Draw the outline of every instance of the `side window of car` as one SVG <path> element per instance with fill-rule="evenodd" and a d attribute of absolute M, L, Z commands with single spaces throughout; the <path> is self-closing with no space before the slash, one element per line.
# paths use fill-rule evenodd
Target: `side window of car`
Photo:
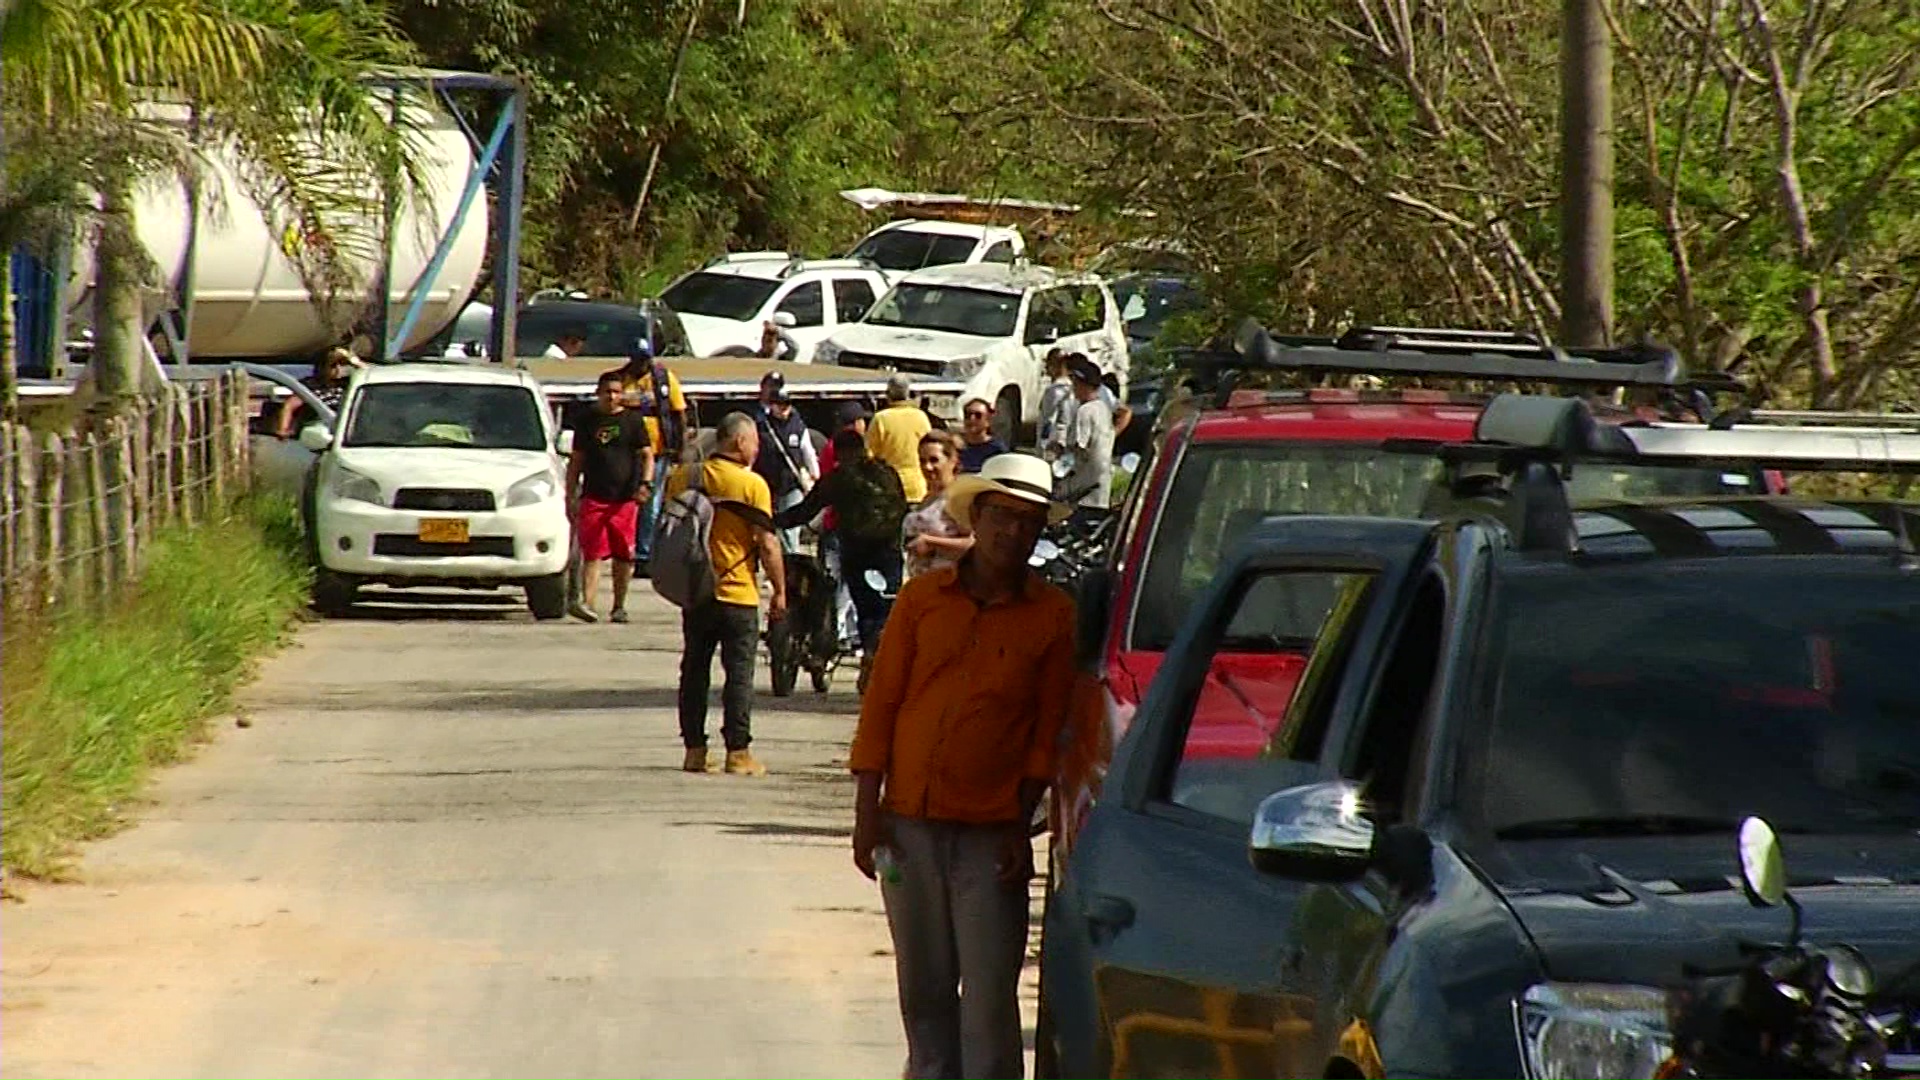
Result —
<path fill-rule="evenodd" d="M 1015 258 L 1015 254 L 1012 243 L 1008 241 L 1001 241 L 992 245 L 984 254 L 980 260 L 984 263 L 1012 264 Z"/>
<path fill-rule="evenodd" d="M 1073 286 L 1068 293 L 1072 299 L 1072 321 L 1069 329 L 1063 329 L 1063 334 L 1084 334 L 1098 332 L 1104 324 L 1105 312 L 1105 302 L 1099 287 L 1091 285 Z"/>
<path fill-rule="evenodd" d="M 685 356 L 690 354 L 690 346 L 682 323 L 677 314 L 670 312 L 663 312 L 656 317 L 656 334 L 659 340 L 655 343 L 657 354 L 664 356 Z"/>
<path fill-rule="evenodd" d="M 824 324 L 824 290 L 821 282 L 816 280 L 797 285 L 780 301 L 775 310 L 792 314 L 798 327 L 816 327 Z"/>
<path fill-rule="evenodd" d="M 1029 345 L 1048 343 L 1067 333 L 1072 320 L 1070 301 L 1067 290 L 1057 288 L 1043 290 L 1034 294 L 1030 303 L 1024 340 Z"/>
<path fill-rule="evenodd" d="M 837 322 L 842 324 L 860 321 L 876 300 L 874 290 L 864 278 L 841 277 L 833 279 L 833 284 Z"/>
<path fill-rule="evenodd" d="M 1332 696 L 1351 649 L 1352 630 L 1366 611 L 1366 601 L 1376 576 L 1362 571 L 1284 570 L 1255 573 L 1241 584 L 1223 630 L 1205 659 L 1207 674 L 1194 693 L 1175 707 L 1178 752 L 1165 772 L 1165 801 L 1240 825 L 1249 825 L 1261 800 L 1276 791 L 1310 781 L 1316 777 Z"/>
<path fill-rule="evenodd" d="M 1423 749 L 1424 722 L 1439 663 L 1446 626 L 1446 588 L 1437 574 L 1422 581 L 1398 631 L 1357 731 L 1359 740 L 1341 769 L 1344 776 L 1364 783 L 1368 800 L 1381 821 L 1399 821 L 1415 799 L 1416 764 Z"/>

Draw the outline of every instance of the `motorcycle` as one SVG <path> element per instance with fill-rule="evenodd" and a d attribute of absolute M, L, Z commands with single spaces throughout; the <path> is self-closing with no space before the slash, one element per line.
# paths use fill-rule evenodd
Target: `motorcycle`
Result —
<path fill-rule="evenodd" d="M 1739 836 L 1742 881 L 1749 900 L 1760 907 L 1788 906 L 1793 920 L 1786 945 L 1742 947 L 1749 961 L 1735 971 L 1687 971 L 1688 984 L 1674 995 L 1671 1019 L 1672 1055 L 1655 1075 L 1675 1078 L 1920 1076 L 1920 1055 L 1892 1053 L 1889 1047 L 1909 1045 L 1913 1020 L 1897 1009 L 1878 1012 L 1874 972 L 1864 956 L 1847 945 L 1808 945 L 1801 940 L 1802 910 L 1789 892 L 1777 834 L 1762 818 L 1743 820 Z M 1911 980 L 1920 970 L 1911 968 L 1889 984 L 1889 989 Z"/>

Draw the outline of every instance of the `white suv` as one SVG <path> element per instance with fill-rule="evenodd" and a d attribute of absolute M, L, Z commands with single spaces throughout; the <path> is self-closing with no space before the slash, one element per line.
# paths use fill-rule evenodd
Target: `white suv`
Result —
<path fill-rule="evenodd" d="M 1037 423 L 1040 394 L 1045 384 L 1044 357 L 1054 348 L 1085 354 L 1103 370 L 1116 376 L 1124 396 L 1128 367 L 1128 342 L 1116 303 L 1107 286 L 1095 277 L 1063 274 L 1030 265 L 971 264 L 930 268 L 906 276 L 856 325 L 839 330 L 816 351 L 818 362 L 902 371 L 966 381 L 959 402 L 978 397 L 995 403 L 997 433 L 1012 446 L 1019 431 Z"/>
<path fill-rule="evenodd" d="M 875 265 L 855 259 L 804 260 L 779 251 L 732 253 L 676 280 L 661 294 L 661 300 L 680 317 L 693 356 L 714 356 L 730 350 L 752 352 L 760 347 L 764 322 L 785 314 L 792 322 L 786 331 L 799 346 L 798 361 L 811 361 L 816 345 L 840 326 L 858 321 L 888 287 L 887 279 Z"/>
<path fill-rule="evenodd" d="M 936 220 L 902 219 L 874 228 L 850 253 L 850 257 L 867 259 L 877 265 L 893 284 L 915 271 L 938 266 L 985 263 L 1011 264 L 1026 253 L 1024 238 L 1017 228 Z"/>
<path fill-rule="evenodd" d="M 354 603 L 361 585 L 524 586 L 529 609 L 539 619 L 563 616 L 570 530 L 563 492 L 565 466 L 556 450 L 555 422 L 538 383 L 523 371 L 430 363 L 380 366 L 355 374 L 333 431 L 317 423 L 300 432 L 301 443 L 318 455 L 309 479 L 304 507 L 316 566 L 315 606 L 325 614 L 341 614 Z"/>

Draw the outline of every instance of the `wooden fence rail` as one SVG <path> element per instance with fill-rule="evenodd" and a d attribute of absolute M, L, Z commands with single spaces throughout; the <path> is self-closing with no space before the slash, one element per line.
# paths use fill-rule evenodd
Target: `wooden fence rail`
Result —
<path fill-rule="evenodd" d="M 84 435 L 38 432 L 21 425 L 0 425 L 0 583 L 6 609 L 25 612 L 55 605 L 108 602 L 137 577 L 147 548 L 166 524 L 201 522 L 248 486 L 247 376 L 236 371 L 205 382 L 171 386 L 120 418 L 94 423 Z"/>

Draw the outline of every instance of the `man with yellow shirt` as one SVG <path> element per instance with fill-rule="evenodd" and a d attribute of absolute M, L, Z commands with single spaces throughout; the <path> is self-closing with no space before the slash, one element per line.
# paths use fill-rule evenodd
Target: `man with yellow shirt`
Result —
<path fill-rule="evenodd" d="M 725 773 L 758 776 L 767 771 L 751 752 L 751 710 L 760 619 L 756 565 L 765 572 L 772 589 L 768 620 L 785 619 L 787 602 L 781 549 L 773 525 L 769 485 L 749 467 L 758 454 L 758 435 L 753 418 L 735 411 L 722 418 L 716 430 L 716 452 L 704 461 L 680 466 L 668 477 L 668 499 L 688 489 L 693 469 L 702 469 L 702 488 L 714 507 L 708 550 L 716 583 L 714 600 L 682 611 L 683 648 L 678 697 L 679 715 L 685 752 L 684 771 L 708 772 L 706 716 L 713 655 L 718 648 L 724 673 L 722 734 L 726 748 Z"/>
<path fill-rule="evenodd" d="M 869 456 L 892 466 L 900 477 L 909 505 L 917 505 L 927 497 L 926 479 L 919 466 L 919 446 L 921 438 L 931 430 L 931 422 L 924 410 L 910 400 L 911 382 L 905 373 L 894 373 L 888 380 L 886 393 L 889 403 L 870 419 L 866 435 Z"/>

